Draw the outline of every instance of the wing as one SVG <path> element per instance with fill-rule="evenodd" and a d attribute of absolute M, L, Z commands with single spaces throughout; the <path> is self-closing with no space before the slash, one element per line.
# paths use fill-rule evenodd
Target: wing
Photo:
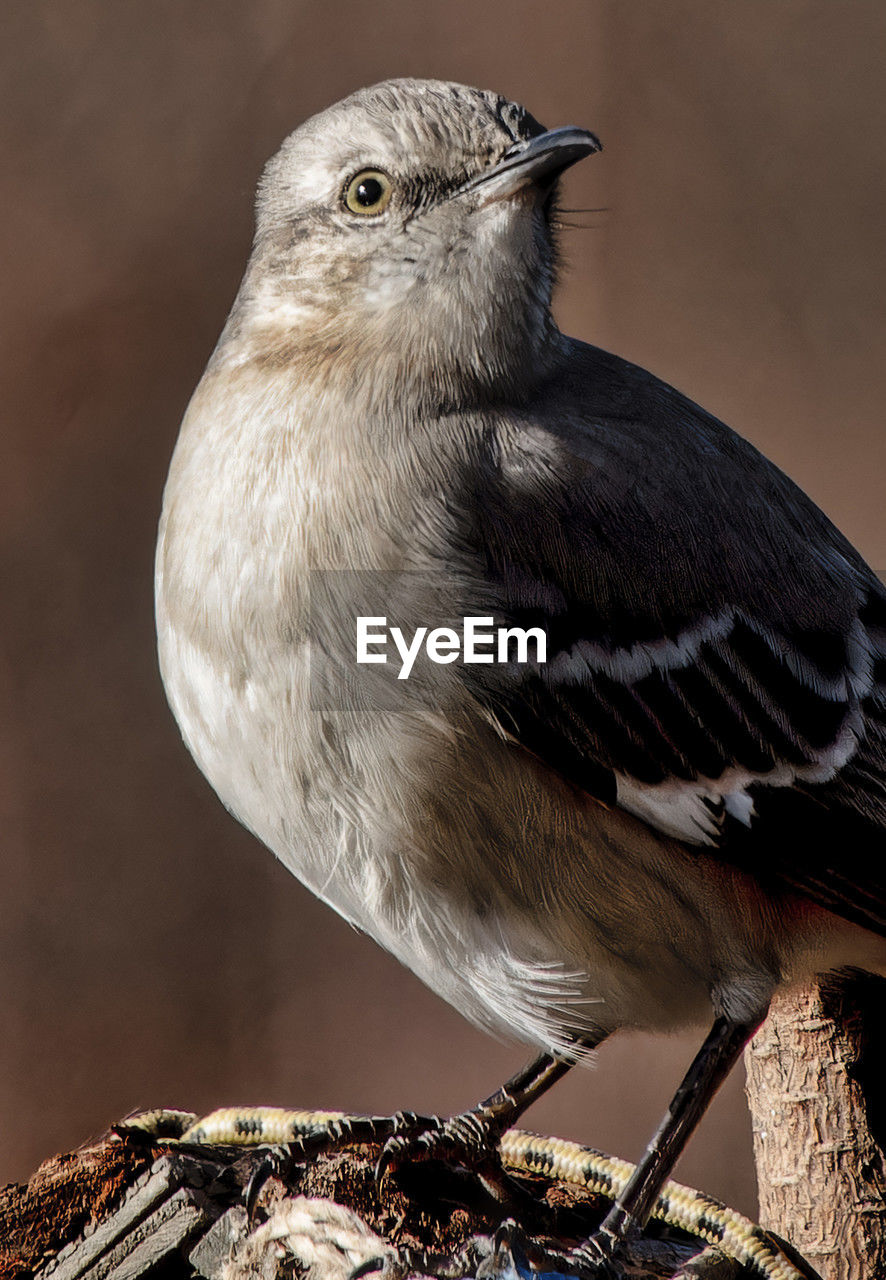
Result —
<path fill-rule="evenodd" d="M 886 806 L 886 591 L 858 555 L 809 499 L 751 446 L 651 374 L 611 356 L 575 343 L 566 375 L 545 390 L 517 428 L 502 430 L 462 537 L 481 564 L 491 611 L 514 628 L 542 627 L 547 637 L 547 661 L 540 663 L 514 661 L 461 669 L 475 698 L 506 733 L 572 782 L 612 805 L 619 805 L 662 833 L 717 854 L 772 882 L 786 884 L 842 915 L 886 934 L 886 868 L 882 854 Z"/>

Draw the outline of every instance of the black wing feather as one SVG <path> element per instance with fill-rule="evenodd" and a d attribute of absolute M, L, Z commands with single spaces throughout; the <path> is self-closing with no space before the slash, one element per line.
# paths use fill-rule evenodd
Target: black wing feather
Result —
<path fill-rule="evenodd" d="M 461 538 L 501 621 L 521 627 L 543 626 L 549 641 L 546 665 L 463 666 L 462 674 L 473 694 L 517 740 L 568 779 L 611 805 L 619 795 L 619 778 L 649 789 L 693 784 L 739 770 L 757 814 L 749 824 L 733 815 L 722 821 L 715 854 L 794 889 L 831 910 L 886 933 L 886 877 L 882 852 L 886 813 L 886 592 L 858 554 L 800 490 L 746 442 L 673 389 L 617 357 L 574 343 L 567 365 L 528 407 L 524 425 L 501 431 L 477 492 L 466 495 Z"/>

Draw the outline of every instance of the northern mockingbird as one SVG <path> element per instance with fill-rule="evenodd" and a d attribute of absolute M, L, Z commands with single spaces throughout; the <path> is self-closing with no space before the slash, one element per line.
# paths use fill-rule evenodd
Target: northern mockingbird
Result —
<path fill-rule="evenodd" d="M 886 875 L 882 856 L 886 803 L 886 592 L 858 554 L 800 490 L 744 440 L 651 373 L 559 332 L 548 309 L 556 262 L 553 225 L 558 174 L 600 145 L 582 128 L 545 129 L 521 107 L 489 92 L 438 82 L 399 79 L 360 91 L 297 128 L 267 166 L 259 188 L 254 249 L 231 314 L 185 417 L 167 483 L 157 558 L 157 615 L 162 678 L 188 747 L 227 807 L 319 896 L 380 942 L 477 1024 L 536 1045 L 543 1056 L 473 1113 L 392 1143 L 392 1160 L 493 1137 L 575 1061 L 620 1026 L 659 1030 L 707 1021 L 713 1026 L 637 1174 L 582 1258 L 601 1263 L 632 1224 L 644 1221 L 687 1136 L 779 988 L 803 975 L 847 965 L 886 970 Z"/>

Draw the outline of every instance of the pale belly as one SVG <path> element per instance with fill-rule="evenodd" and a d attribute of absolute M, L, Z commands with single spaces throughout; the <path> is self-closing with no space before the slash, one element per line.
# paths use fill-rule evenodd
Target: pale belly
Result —
<path fill-rule="evenodd" d="M 577 799 L 534 761 L 477 722 L 467 734 L 411 705 L 405 689 L 401 713 L 341 722 L 329 707 L 318 706 L 311 686 L 307 651 L 291 644 L 255 656 L 240 672 L 209 659 L 204 651 L 166 626 L 159 643 L 164 683 L 186 743 L 225 805 L 314 893 L 385 947 L 471 1020 L 489 1030 L 555 1051 L 566 1049 L 575 1036 L 606 1033 L 625 1025 L 654 1029 L 706 1021 L 724 999 L 741 1010 L 766 1000 L 779 977 L 769 929 L 734 877 L 712 877 L 709 864 L 652 835 L 635 819 Z"/>

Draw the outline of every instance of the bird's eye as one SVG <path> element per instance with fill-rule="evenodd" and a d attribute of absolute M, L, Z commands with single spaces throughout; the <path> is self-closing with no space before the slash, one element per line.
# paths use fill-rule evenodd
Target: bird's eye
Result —
<path fill-rule="evenodd" d="M 344 202 L 348 210 L 355 214 L 366 215 L 377 215 L 385 210 L 390 200 L 392 192 L 392 181 L 383 171 L 368 168 L 354 176 L 349 182 L 344 193 Z"/>

